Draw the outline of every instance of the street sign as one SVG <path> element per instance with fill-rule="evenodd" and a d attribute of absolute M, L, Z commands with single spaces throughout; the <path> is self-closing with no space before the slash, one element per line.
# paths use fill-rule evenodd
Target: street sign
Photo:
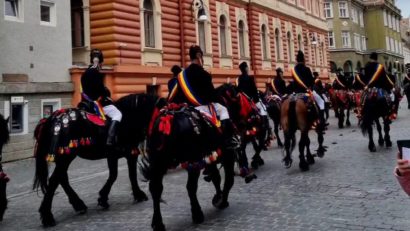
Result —
<path fill-rule="evenodd" d="M 11 99 L 11 103 L 23 103 L 24 101 L 24 97 L 22 96 L 12 96 Z"/>

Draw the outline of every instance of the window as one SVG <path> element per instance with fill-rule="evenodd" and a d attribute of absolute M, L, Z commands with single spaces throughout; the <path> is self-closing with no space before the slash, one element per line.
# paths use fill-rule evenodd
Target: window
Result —
<path fill-rule="evenodd" d="M 8 16 L 14 17 L 18 18 L 19 14 L 18 9 L 18 0 L 5 0 L 5 6 L 4 4 L 5 10 L 5 15 Z"/>
<path fill-rule="evenodd" d="M 332 2 L 325 2 L 324 5 L 324 13 L 326 18 L 333 18 L 333 15 Z"/>
<path fill-rule="evenodd" d="M 333 31 L 329 31 L 328 33 L 329 47 L 334 48 L 335 46 L 334 38 L 334 34 Z"/>
<path fill-rule="evenodd" d="M 299 33 L 298 38 L 298 50 L 299 50 L 303 51 L 302 42 L 302 37 Z"/>
<path fill-rule="evenodd" d="M 393 15 L 392 17 L 392 29 L 395 30 L 396 30 L 396 19 Z"/>
<path fill-rule="evenodd" d="M 84 35 L 84 20 L 83 5 L 81 0 L 72 0 L 71 3 L 71 19 L 72 39 L 72 47 L 74 48 L 79 47 L 83 47 L 85 46 Z"/>
<path fill-rule="evenodd" d="M 242 20 L 240 20 L 238 24 L 238 32 L 239 42 L 240 58 L 245 57 L 245 28 L 244 24 Z"/>
<path fill-rule="evenodd" d="M 226 32 L 226 20 L 225 16 L 221 15 L 220 17 L 219 26 L 220 44 L 220 51 L 222 56 L 226 56 L 227 55 Z"/>
<path fill-rule="evenodd" d="M 387 14 L 385 10 L 383 10 L 384 25 L 384 26 L 388 26 L 388 23 Z"/>
<path fill-rule="evenodd" d="M 394 42 L 393 38 L 389 38 L 390 42 L 389 41 L 390 45 L 390 51 L 394 51 L 395 47 L 394 46 Z"/>
<path fill-rule="evenodd" d="M 359 23 L 361 27 L 364 27 L 364 23 L 363 12 L 362 10 L 359 10 Z"/>
<path fill-rule="evenodd" d="M 153 6 L 151 0 L 144 0 L 143 5 L 144 24 L 145 42 L 145 47 L 150 47 L 154 48 L 155 46 L 155 40 L 154 21 Z"/>
<path fill-rule="evenodd" d="M 359 34 L 354 34 L 354 41 L 355 49 L 357 50 L 361 50 L 361 39 Z"/>
<path fill-rule="evenodd" d="M 55 4 L 52 2 L 45 1 L 41 1 L 40 6 L 40 23 L 43 25 L 55 25 L 55 17 L 56 19 L 55 12 Z"/>
<path fill-rule="evenodd" d="M 362 50 L 365 51 L 367 50 L 366 39 L 366 37 L 364 36 L 361 37 L 362 45 Z"/>
<path fill-rule="evenodd" d="M 261 33 L 262 47 L 263 59 L 266 60 L 268 59 L 268 55 L 267 40 L 267 30 L 265 25 L 262 25 L 261 29 Z"/>
<path fill-rule="evenodd" d="M 386 50 L 389 51 L 390 49 L 390 41 L 389 37 L 386 36 Z"/>
<path fill-rule="evenodd" d="M 279 60 L 280 58 L 280 33 L 278 28 L 276 28 L 275 31 L 275 37 L 276 53 L 276 60 Z"/>
<path fill-rule="evenodd" d="M 348 18 L 349 16 L 348 6 L 346 1 L 339 1 L 339 17 L 342 18 Z"/>
<path fill-rule="evenodd" d="M 392 28 L 392 15 L 388 13 L 387 17 L 388 15 L 388 24 L 389 28 Z"/>
<path fill-rule="evenodd" d="M 351 8 L 351 12 L 352 16 L 351 14 L 352 20 L 354 23 L 358 23 L 358 17 L 357 10 L 353 7 Z"/>
<path fill-rule="evenodd" d="M 290 61 L 294 60 L 292 58 L 292 40 L 290 31 L 287 32 L 288 49 L 288 53 L 289 61 Z"/>
<path fill-rule="evenodd" d="M 342 44 L 344 48 L 349 48 L 351 47 L 350 36 L 349 31 L 342 31 Z"/>
<path fill-rule="evenodd" d="M 60 109 L 61 107 L 61 99 L 45 99 L 41 100 L 41 118 L 47 118 L 55 111 Z"/>
<path fill-rule="evenodd" d="M 205 30 L 205 22 L 203 21 L 198 21 L 198 31 L 199 45 L 204 52 L 206 51 L 206 47 Z"/>

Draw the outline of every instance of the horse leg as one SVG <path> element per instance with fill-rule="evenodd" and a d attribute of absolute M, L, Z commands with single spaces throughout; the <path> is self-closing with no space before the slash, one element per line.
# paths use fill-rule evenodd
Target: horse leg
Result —
<path fill-rule="evenodd" d="M 306 142 L 306 158 L 307 162 L 309 165 L 313 165 L 315 162 L 313 155 L 311 154 L 310 147 L 310 139 L 311 138 L 307 137 Z"/>
<path fill-rule="evenodd" d="M 368 149 L 372 152 L 376 152 L 376 147 L 374 143 L 373 136 L 373 128 L 371 123 L 369 123 L 368 126 L 368 130 L 369 140 Z"/>
<path fill-rule="evenodd" d="M 391 123 L 389 119 L 385 118 L 384 121 L 384 130 L 385 134 L 384 139 L 386 143 L 386 147 L 388 148 L 392 147 L 392 142 L 390 138 L 389 131 L 390 133 L 390 123 Z"/>
<path fill-rule="evenodd" d="M 283 144 L 281 139 L 279 135 L 279 129 L 280 121 L 278 120 L 279 121 L 274 121 L 274 132 L 277 139 L 277 143 L 279 147 L 283 147 Z"/>
<path fill-rule="evenodd" d="M 317 151 L 317 155 L 319 158 L 323 158 L 324 154 L 325 156 L 326 149 L 323 145 L 324 139 L 324 133 L 321 131 L 317 131 L 318 138 L 318 142 L 319 146 Z"/>
<path fill-rule="evenodd" d="M 216 193 L 215 194 L 212 200 L 212 204 L 216 207 L 218 206 L 216 204 L 222 199 L 221 180 L 221 176 L 217 167 L 217 164 L 214 163 L 212 164 L 207 165 L 208 176 L 207 179 L 210 179 L 212 182 L 215 188 Z"/>
<path fill-rule="evenodd" d="M 151 179 L 149 183 L 149 189 L 152 196 L 153 202 L 153 207 L 154 211 L 151 226 L 152 227 L 154 231 L 165 231 L 165 227 L 163 223 L 160 206 L 162 191 L 163 193 L 163 184 L 162 182 L 164 174 L 166 171 L 166 167 L 158 168 L 160 167 L 155 165 L 161 163 L 154 163 L 150 165 L 152 168 L 150 172 L 152 173 Z"/>
<path fill-rule="evenodd" d="M 128 168 L 129 178 L 131 183 L 134 199 L 134 201 L 138 202 L 147 201 L 148 199 L 147 195 L 141 190 L 138 184 L 137 175 L 137 156 L 129 156 L 131 157 L 127 157 Z"/>
<path fill-rule="evenodd" d="M 383 138 L 381 125 L 379 119 L 376 119 L 375 121 L 377 130 L 378 132 L 379 137 L 378 139 L 378 143 L 381 147 L 382 146 L 384 145 L 384 141 L 385 141 Z"/>
<path fill-rule="evenodd" d="M 290 168 L 292 164 L 293 161 L 291 157 L 291 153 L 293 149 L 292 136 L 289 132 L 284 132 L 284 136 L 285 140 L 284 146 L 285 156 L 282 161 L 285 168 Z"/>
<path fill-rule="evenodd" d="M 347 109 L 346 120 L 346 126 L 349 127 L 351 126 L 350 117 L 350 105 Z"/>
<path fill-rule="evenodd" d="M 104 209 L 108 209 L 110 205 L 108 203 L 108 196 L 110 192 L 112 186 L 116 180 L 118 175 L 118 158 L 111 156 L 107 157 L 107 161 L 109 169 L 109 177 L 107 181 L 103 187 L 99 192 L 100 197 L 98 199 L 98 205 L 102 207 Z"/>
<path fill-rule="evenodd" d="M 260 155 L 260 154 L 262 151 L 265 144 L 266 129 L 259 134 L 257 138 L 258 138 L 258 145 L 254 155 L 252 159 L 253 159 L 251 163 L 252 167 L 258 166 L 255 168 L 259 168 L 257 167 L 264 165 L 264 161 Z"/>
<path fill-rule="evenodd" d="M 344 126 L 344 115 L 345 117 L 344 113 L 344 109 L 341 107 L 340 109 L 339 107 L 338 120 L 338 126 L 339 128 L 343 128 Z"/>
<path fill-rule="evenodd" d="M 222 194 L 222 201 L 216 205 L 220 209 L 224 209 L 228 207 L 229 205 L 228 199 L 229 193 L 233 186 L 234 182 L 234 174 L 235 154 L 235 150 L 226 150 L 224 153 L 223 157 L 222 162 L 224 168 L 225 176 L 225 180 L 223 189 Z"/>
<path fill-rule="evenodd" d="M 51 227 L 56 225 L 56 223 L 51 210 L 52 205 L 52 201 L 56 190 L 60 182 L 61 177 L 63 174 L 63 169 L 67 169 L 68 167 L 61 166 L 61 164 L 56 163 L 56 166 L 49 180 L 49 183 L 46 189 L 46 191 L 43 200 L 39 209 L 41 220 L 44 227 Z"/>
<path fill-rule="evenodd" d="M 299 160 L 300 158 L 299 166 L 302 172 L 303 171 L 308 171 L 309 169 L 309 164 L 306 162 L 304 154 L 304 150 L 306 146 L 307 141 L 306 141 L 308 138 L 308 133 L 306 132 L 301 132 L 301 137 L 299 143 Z"/>
<path fill-rule="evenodd" d="M 68 168 L 68 164 L 66 169 L 62 171 L 60 183 L 63 189 L 67 195 L 69 200 L 69 203 L 72 204 L 73 207 L 76 212 L 80 214 L 84 214 L 86 213 L 88 208 L 71 186 L 69 183 L 69 180 L 67 172 Z"/>
<path fill-rule="evenodd" d="M 197 198 L 198 180 L 200 175 L 200 171 L 198 170 L 191 170 L 189 171 L 188 172 L 188 179 L 186 187 L 188 192 L 189 197 L 190 199 L 192 216 L 192 220 L 195 224 L 199 224 L 203 222 L 204 220 L 204 215 L 203 213 L 200 205 Z"/>

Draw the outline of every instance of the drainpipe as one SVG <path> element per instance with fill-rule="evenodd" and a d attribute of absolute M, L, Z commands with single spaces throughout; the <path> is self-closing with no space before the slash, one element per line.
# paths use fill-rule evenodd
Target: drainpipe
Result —
<path fill-rule="evenodd" d="M 185 46 L 184 29 L 183 11 L 183 1 L 185 0 L 178 0 L 179 4 L 179 12 L 180 34 L 181 52 L 181 68 L 184 68 L 185 64 Z"/>
<path fill-rule="evenodd" d="M 247 6 L 248 20 L 248 25 L 250 44 L 250 49 L 251 66 L 255 74 L 256 68 L 256 63 L 254 51 L 255 51 L 255 47 L 254 42 L 252 24 L 253 26 L 253 21 L 250 3 L 251 5 L 251 0 L 248 0 Z"/>

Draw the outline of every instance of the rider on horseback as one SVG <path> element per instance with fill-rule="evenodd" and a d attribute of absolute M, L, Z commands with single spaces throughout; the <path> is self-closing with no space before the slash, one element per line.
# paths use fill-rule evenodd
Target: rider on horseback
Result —
<path fill-rule="evenodd" d="M 335 79 L 332 85 L 332 88 L 336 90 L 348 90 L 350 84 L 349 83 L 347 79 L 345 74 L 344 74 L 342 69 L 339 69 Z"/>
<path fill-rule="evenodd" d="M 81 77 L 82 100 L 93 105 L 97 114 L 104 119 L 106 114 L 112 120 L 108 130 L 108 135 L 106 143 L 107 146 L 113 146 L 115 143 L 118 126 L 122 118 L 122 114 L 113 103 L 113 101 L 110 97 L 110 93 L 109 89 L 105 87 L 104 82 L 104 74 L 100 72 L 101 67 L 103 62 L 103 55 L 101 51 L 97 49 L 92 49 L 90 55 L 90 60 L 91 64 Z"/>
<path fill-rule="evenodd" d="M 324 118 L 325 102 L 316 91 L 312 90 L 314 83 L 314 78 L 310 68 L 306 67 L 305 60 L 303 52 L 299 50 L 296 58 L 298 63 L 292 70 L 292 74 L 293 82 L 290 87 L 292 92 L 297 93 L 306 93 L 311 92 L 316 103 L 319 109 L 320 130 L 324 130 L 325 126 L 325 116 Z"/>
<path fill-rule="evenodd" d="M 276 76 L 271 82 L 268 86 L 268 89 L 275 95 L 277 95 L 281 97 L 285 96 L 287 94 L 286 83 L 284 79 L 283 81 L 283 72 L 281 68 L 277 68 L 276 71 L 277 75 Z"/>
<path fill-rule="evenodd" d="M 366 84 L 363 82 L 364 74 L 364 68 L 361 68 L 360 71 L 356 71 L 356 72 L 353 78 L 352 87 L 353 90 L 363 90 Z"/>

